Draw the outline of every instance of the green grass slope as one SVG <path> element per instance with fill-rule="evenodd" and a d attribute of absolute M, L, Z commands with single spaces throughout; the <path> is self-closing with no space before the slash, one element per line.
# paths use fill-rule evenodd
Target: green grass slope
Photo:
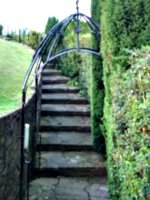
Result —
<path fill-rule="evenodd" d="M 30 64 L 32 58 L 33 52 L 31 49 L 18 43 L 1 39 L 0 40 L 0 115 L 3 115 L 10 111 L 15 109 L 19 106 L 21 105 L 22 84 L 25 74 Z"/>

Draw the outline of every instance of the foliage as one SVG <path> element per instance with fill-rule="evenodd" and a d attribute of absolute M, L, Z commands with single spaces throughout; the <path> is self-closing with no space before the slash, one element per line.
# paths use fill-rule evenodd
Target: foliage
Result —
<path fill-rule="evenodd" d="M 0 72 L 1 70 L 0 77 L 0 82 L 1 80 L 0 87 L 0 115 L 5 113 L 7 111 L 13 110 L 17 108 L 19 106 L 21 106 L 21 101 L 22 83 L 25 73 L 28 68 L 32 58 L 33 53 L 35 53 L 31 49 L 17 43 L 16 42 L 8 41 L 1 39 L 0 40 Z M 9 58 L 8 60 L 8 56 L 9 54 Z"/>
<path fill-rule="evenodd" d="M 146 197 L 146 190 L 149 190 L 146 185 L 148 181 L 147 174 L 147 166 L 146 160 L 148 155 L 146 146 L 142 130 L 140 131 L 139 127 L 146 122 L 149 116 L 146 110 L 141 108 L 144 104 L 142 101 L 142 91 L 140 84 L 136 89 L 136 94 L 138 98 L 134 99 L 134 95 L 132 94 L 133 88 L 130 80 L 135 81 L 139 71 L 135 67 L 132 73 L 130 68 L 132 63 L 128 61 L 129 51 L 125 51 L 124 49 L 142 48 L 140 47 L 145 44 L 149 45 L 150 43 L 148 31 L 149 31 L 150 7 L 150 1 L 148 0 L 143 1 L 139 0 L 135 1 L 127 0 L 122 1 L 118 0 L 108 0 L 106 1 L 101 1 L 101 25 L 103 28 L 101 31 L 102 39 L 101 46 L 101 50 L 103 58 L 103 69 L 105 92 L 104 107 L 103 128 L 106 140 L 108 171 L 110 198 L 114 200 L 135 199 L 141 200 L 150 199 L 150 197 Z M 147 82 L 148 78 L 148 74 L 143 80 Z M 143 162 L 141 165 L 140 157 Z M 146 108 L 149 103 L 147 102 Z"/>
<path fill-rule="evenodd" d="M 83 94 L 87 97 L 89 98 L 90 92 L 90 71 L 91 59 L 91 55 L 85 53 L 81 53 L 83 54 L 76 52 L 72 53 L 71 53 L 60 56 L 62 57 L 57 58 L 55 62 L 56 66 L 55 67 L 60 70 L 62 71 L 63 75 L 70 77 L 72 79 L 68 84 L 76 85 L 77 86 L 78 85 L 82 91 L 80 92 Z M 63 37 L 59 46 L 58 51 L 60 51 L 64 49 L 76 47 L 76 34 L 74 30 L 76 26 L 76 22 L 74 18 L 68 26 L 63 34 Z M 80 42 L 80 46 L 88 48 L 92 47 L 91 46 L 91 36 L 88 32 L 89 32 L 89 28 L 87 24 L 83 21 L 80 21 L 80 25 L 79 25 L 81 30 L 79 38 Z"/>
<path fill-rule="evenodd" d="M 141 45 L 150 44 L 149 34 L 148 33 L 150 25 L 149 23 L 150 17 L 149 12 L 150 14 L 150 1 L 148 0 L 143 1 L 141 0 L 136 1 L 128 0 L 121 1 L 119 0 L 110 0 L 106 1 L 102 1 L 102 10 L 101 23 L 103 28 L 101 32 L 102 36 L 101 50 L 103 57 L 103 65 L 104 69 L 103 74 L 104 74 L 105 94 L 105 103 L 104 110 L 105 114 L 104 119 L 105 128 L 108 132 L 109 127 L 109 123 L 110 119 L 109 118 L 111 106 L 112 102 L 111 103 L 112 96 L 110 88 L 113 80 L 113 74 L 119 70 L 123 71 L 122 72 L 130 67 L 129 63 L 127 62 L 128 58 L 128 54 L 124 50 L 124 48 L 132 49 L 141 47 Z"/>
<path fill-rule="evenodd" d="M 111 89 L 113 99 L 112 102 L 112 109 L 110 119 L 112 137 L 111 142 L 111 154 L 109 154 L 108 166 L 109 170 L 109 179 L 111 199 L 117 199 L 122 200 L 126 199 L 135 200 L 145 200 L 150 199 L 150 153 L 149 149 L 150 145 L 150 88 L 150 48 L 144 48 L 141 50 L 137 50 L 133 51 L 130 61 L 131 67 L 126 72 L 122 74 L 118 73 L 114 75 L 114 80 L 113 85 Z"/>
<path fill-rule="evenodd" d="M 47 21 L 47 23 L 45 27 L 45 34 L 47 34 L 51 28 L 59 22 L 59 21 L 54 15 L 53 17 L 49 17 Z"/>
<path fill-rule="evenodd" d="M 60 61 L 58 68 L 60 67 L 63 74 L 63 75 L 67 76 L 71 78 L 77 78 L 79 75 L 79 69 L 78 65 L 79 67 L 80 58 L 80 54 L 75 52 L 76 53 L 65 54 L 67 55 L 62 55 L 61 59 L 59 59 L 59 63 Z"/>
<path fill-rule="evenodd" d="M 25 44 L 29 46 L 34 49 L 36 49 L 38 47 L 42 40 L 45 36 L 44 34 L 33 30 L 28 31 L 25 27 L 24 29 L 19 29 L 18 31 L 16 30 L 12 30 L 11 33 L 7 33 L 6 36 L 7 37 L 14 41 L 24 44 Z"/>
<path fill-rule="evenodd" d="M 98 56 L 93 55 L 92 58 L 91 77 L 92 75 L 91 82 L 91 114 L 92 126 L 93 144 L 96 150 L 103 153 L 105 152 L 105 140 L 100 127 L 100 124 L 102 124 L 103 111 L 104 91 L 104 87 L 102 77 L 103 77 L 103 73 L 102 58 L 96 57 Z M 92 18 L 98 22 L 100 22 L 100 1 L 98 0 L 93 0 L 91 3 L 91 8 Z M 92 48 L 97 50 L 100 51 L 99 45 L 99 41 L 97 41 L 93 36 L 92 38 Z"/>
<path fill-rule="evenodd" d="M 0 23 L 0 35 L 2 35 L 3 29 L 3 27 Z"/>
<path fill-rule="evenodd" d="M 38 49 L 37 48 L 41 42 L 43 36 L 42 35 L 42 34 L 36 31 L 32 30 L 30 30 L 30 34 L 29 41 L 28 45 L 32 48 L 34 49 Z"/>

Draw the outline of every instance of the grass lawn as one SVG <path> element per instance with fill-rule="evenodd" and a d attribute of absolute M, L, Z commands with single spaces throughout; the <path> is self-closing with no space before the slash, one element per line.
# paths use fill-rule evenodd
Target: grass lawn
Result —
<path fill-rule="evenodd" d="M 0 115 L 3 115 L 11 110 L 13 110 L 17 108 L 17 107 L 21 105 L 22 84 L 25 74 L 30 64 L 32 58 L 33 52 L 31 49 L 18 43 L 1 39 L 0 40 Z"/>

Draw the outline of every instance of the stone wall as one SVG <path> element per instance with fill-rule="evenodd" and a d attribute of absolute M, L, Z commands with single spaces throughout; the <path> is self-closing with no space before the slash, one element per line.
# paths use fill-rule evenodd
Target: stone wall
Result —
<path fill-rule="evenodd" d="M 21 109 L 19 109 L 1 118 L 0 119 L 0 199 L 3 200 L 18 200 L 19 198 L 19 187 L 20 181 L 19 183 L 20 173 L 20 147 L 21 141 L 20 137 L 21 131 Z M 31 167 L 32 170 L 33 168 L 34 158 L 33 158 L 35 146 L 35 142 L 33 141 L 35 138 L 35 95 L 33 95 L 33 96 L 28 102 L 26 106 L 25 118 L 25 122 L 30 124 L 30 149 L 26 154 L 28 160 L 33 161 Z M 25 172 L 24 181 L 23 179 L 24 185 L 23 190 L 27 189 L 26 188 L 26 171 L 27 167 L 25 164 L 24 168 Z"/>

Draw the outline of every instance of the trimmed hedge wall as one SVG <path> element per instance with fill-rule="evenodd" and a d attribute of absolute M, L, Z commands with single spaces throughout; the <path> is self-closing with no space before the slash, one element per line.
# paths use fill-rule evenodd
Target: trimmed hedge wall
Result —
<path fill-rule="evenodd" d="M 134 1 L 128 0 L 108 0 L 104 1 L 101 1 L 101 23 L 102 29 L 101 33 L 102 37 L 101 48 L 101 52 L 103 56 L 103 69 L 105 92 L 104 108 L 103 127 L 103 135 L 105 133 L 107 153 L 107 164 L 110 199 L 113 200 L 129 200 L 141 200 L 150 199 L 149 192 L 149 181 L 150 177 L 148 173 L 150 164 L 148 163 L 149 159 L 148 147 L 149 135 L 149 108 L 144 110 L 144 98 L 146 98 L 146 107 L 148 107 L 148 100 L 146 96 L 149 92 L 148 86 L 149 78 L 149 72 L 144 72 L 144 66 L 148 59 L 149 55 L 143 52 L 138 54 L 141 54 L 140 63 L 138 57 L 134 61 L 134 57 L 138 53 L 133 52 L 133 60 L 128 63 L 129 54 L 130 50 L 126 51 L 124 50 L 127 49 L 141 48 L 142 45 L 150 44 L 149 34 L 150 24 L 150 1 L 148 0 L 143 1 L 141 0 Z M 139 67 L 142 67 L 140 69 L 143 76 L 136 87 L 136 81 L 139 76 Z M 144 126 L 146 122 L 148 126 Z M 143 94 L 143 89 L 145 89 Z"/>
<path fill-rule="evenodd" d="M 110 118 L 111 136 L 111 144 L 107 140 L 107 145 L 110 145 L 108 159 L 109 182 L 110 194 L 111 199 L 116 200 L 116 199 L 121 200 L 129 199 L 132 200 L 146 200 L 150 199 L 150 130 L 150 48 L 144 48 L 141 50 L 137 50 L 133 52 L 130 61 L 131 67 L 125 73 L 121 74 L 119 72 L 114 75 L 114 79 L 113 84 L 111 87 L 112 99 L 112 104 Z"/>

